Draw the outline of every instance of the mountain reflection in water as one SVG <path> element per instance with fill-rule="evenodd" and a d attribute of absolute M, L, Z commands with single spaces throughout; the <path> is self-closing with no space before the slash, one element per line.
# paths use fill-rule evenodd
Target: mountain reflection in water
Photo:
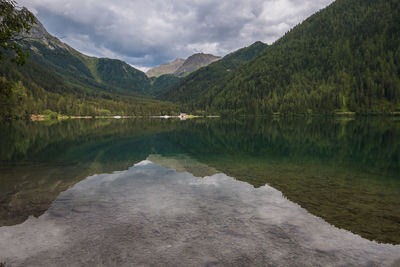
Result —
<path fill-rule="evenodd" d="M 1 240 L 11 240 L 5 254 L 1 254 L 0 261 L 27 263 L 35 258 L 39 264 L 40 254 L 48 248 L 66 252 L 66 244 L 74 244 L 76 235 L 68 232 L 71 238 L 64 236 L 67 228 L 82 234 L 81 242 L 92 244 L 98 255 L 91 250 L 81 249 L 82 254 L 88 253 L 93 256 L 93 262 L 105 262 L 102 253 L 112 263 L 123 262 L 136 253 L 125 251 L 123 256 L 115 250 L 111 254 L 112 242 L 104 241 L 110 248 L 98 247 L 95 241 L 110 238 L 116 245 L 135 239 L 144 241 L 142 255 L 164 255 L 152 250 L 152 236 L 163 233 L 159 229 L 153 233 L 144 226 L 132 225 L 133 231 L 126 222 L 126 236 L 119 232 L 112 233 L 107 229 L 113 225 L 119 229 L 123 229 L 114 218 L 114 211 L 104 211 L 105 218 L 92 217 L 91 233 L 85 225 L 75 224 L 73 217 L 94 214 L 108 208 L 117 210 L 123 199 L 114 196 L 112 186 L 105 187 L 103 196 L 108 194 L 119 201 L 114 203 L 109 199 L 88 199 L 89 204 L 72 208 L 68 212 L 68 207 L 56 210 L 65 195 L 91 180 L 85 178 L 100 173 L 115 173 L 98 176 L 115 180 L 116 171 L 122 171 L 123 176 L 145 167 L 136 166 L 127 171 L 129 167 L 146 159 L 158 165 L 148 164 L 161 172 L 159 164 L 170 171 L 177 170 L 177 177 L 186 177 L 182 172 L 190 173 L 189 177 L 209 177 L 204 179 L 196 178 L 197 183 L 219 179 L 249 189 L 255 196 L 279 189 L 286 201 L 323 225 L 328 225 L 331 232 L 317 230 L 314 235 L 300 227 L 295 229 L 304 216 L 283 219 L 273 212 L 266 212 L 253 218 L 261 218 L 260 226 L 271 220 L 275 223 L 274 229 L 260 227 L 249 217 L 251 212 L 247 199 L 252 199 L 251 194 L 233 203 L 236 188 L 231 195 L 217 188 L 225 188 L 225 182 L 216 188 L 209 200 L 203 199 L 190 187 L 186 193 L 170 186 L 159 186 L 154 197 L 156 205 L 165 205 L 165 213 L 179 210 L 178 199 L 188 203 L 187 212 L 199 209 L 205 213 L 201 215 L 212 225 L 215 216 L 217 230 L 201 222 L 201 218 L 185 221 L 188 215 L 176 217 L 171 223 L 162 215 L 154 221 L 163 220 L 169 228 L 173 224 L 184 240 L 185 233 L 200 232 L 194 240 L 206 242 L 214 234 L 229 232 L 234 237 L 243 236 L 243 251 L 226 243 L 231 239 L 221 240 L 209 247 L 219 255 L 208 260 L 186 247 L 187 255 L 204 263 L 221 262 L 221 256 L 236 250 L 236 257 L 221 263 L 260 263 L 263 259 L 274 260 L 285 254 L 289 260 L 304 259 L 302 253 L 309 256 L 311 262 L 329 262 L 328 255 L 333 263 L 343 253 L 346 262 L 357 262 L 349 258 L 353 253 L 348 246 L 360 246 L 354 253 L 357 260 L 364 262 L 371 258 L 362 254 L 371 250 L 371 255 L 379 254 L 375 261 L 388 253 L 387 264 L 392 260 L 392 246 L 386 245 L 379 246 L 367 240 L 400 245 L 400 122 L 394 119 L 376 118 L 363 118 L 352 120 L 325 118 L 304 119 L 266 118 L 247 119 L 243 120 L 201 119 L 184 121 L 172 120 L 76 120 L 46 123 L 33 123 L 17 122 L 0 125 L 0 230 L 4 236 Z M 244 221 L 257 233 L 250 237 L 241 224 L 236 227 L 234 205 L 249 209 Z M 332 251 L 315 249 L 305 238 L 330 243 Z M 278 209 L 260 196 L 258 210 L 265 206 L 272 210 Z M 332 245 L 336 237 L 352 239 L 347 247 L 337 240 L 337 248 Z M 272 242 L 282 249 L 262 253 Z M 141 193 L 125 193 L 127 204 Z M 165 203 L 157 198 L 173 190 L 171 199 L 165 196 Z M 143 206 L 137 202 L 129 204 L 133 211 Z M 299 252 L 290 249 L 289 244 L 299 246 Z M 218 216 L 226 211 L 226 222 Z M 40 246 L 34 243 L 40 232 Z M 21 235 L 10 237 L 18 228 Z M 138 216 L 147 216 L 145 208 Z M 197 199 L 196 205 L 186 198 Z M 297 230 L 305 232 L 301 239 Z M 302 251 L 306 246 L 311 250 L 306 253 Z M 343 230 L 349 231 L 366 239 L 355 236 Z M 277 239 L 288 244 L 285 248 Z M 65 200 L 65 204 L 72 203 L 72 199 Z M 12 250 L 15 245 L 22 250 Z M 202 251 L 203 255 L 215 255 Z M 93 236 L 83 235 L 89 231 Z M 29 234 L 33 241 L 27 242 Z M 252 238 L 255 245 L 248 244 Z M 74 255 L 78 259 L 85 261 L 82 257 Z M 154 178 L 147 183 L 156 183 Z M 272 220 L 281 218 L 281 223 Z M 175 206 L 168 204 L 172 199 Z M 273 217 L 264 217 L 270 213 Z M 81 201 L 83 196 L 76 198 Z"/>
<path fill-rule="evenodd" d="M 44 214 L 38 218 L 31 217 L 19 226 L 0 227 L 0 259 L 15 266 L 39 265 L 44 266 L 56 265 L 105 266 L 150 265 L 189 266 L 194 265 L 272 265 L 276 266 L 311 265 L 390 265 L 400 258 L 400 246 L 378 244 L 346 231 L 334 227 L 283 197 L 280 192 L 267 185 L 256 189 L 247 183 L 238 181 L 222 173 L 200 178 L 186 172 L 178 172 L 147 160 L 139 163 L 125 171 L 95 175 L 87 178 L 61 194 Z"/>

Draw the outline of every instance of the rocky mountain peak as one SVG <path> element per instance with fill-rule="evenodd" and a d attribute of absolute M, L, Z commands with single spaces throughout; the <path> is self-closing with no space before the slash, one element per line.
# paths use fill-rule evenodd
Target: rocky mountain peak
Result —
<path fill-rule="evenodd" d="M 24 34 L 24 37 L 34 40 L 43 42 L 47 45 L 51 47 L 58 47 L 66 49 L 64 48 L 68 48 L 70 47 L 59 40 L 59 39 L 53 36 L 47 32 L 47 31 L 40 21 L 36 18 L 36 22 L 32 27 L 29 33 L 30 34 Z"/>
<path fill-rule="evenodd" d="M 221 57 L 216 56 L 209 54 L 199 53 L 197 53 L 193 55 L 186 59 L 182 66 L 174 73 L 174 75 L 179 76 L 185 76 L 196 70 L 200 68 L 208 65 L 216 61 L 221 59 Z"/>
<path fill-rule="evenodd" d="M 147 71 L 146 74 L 149 77 L 158 77 L 165 74 L 173 74 L 179 68 L 184 64 L 185 60 L 180 58 L 179 58 L 169 63 L 163 64 Z"/>

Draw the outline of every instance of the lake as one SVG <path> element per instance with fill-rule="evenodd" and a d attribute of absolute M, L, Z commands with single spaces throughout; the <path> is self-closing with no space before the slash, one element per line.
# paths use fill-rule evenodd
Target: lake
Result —
<path fill-rule="evenodd" d="M 346 265 L 369 266 L 400 266 L 400 120 L 395 118 L 370 117 L 356 118 L 293 118 L 267 117 L 223 120 L 219 118 L 181 120 L 171 119 L 81 120 L 33 122 L 18 121 L 0 124 L 0 263 L 6 266 L 138 266 L 341 266 Z"/>

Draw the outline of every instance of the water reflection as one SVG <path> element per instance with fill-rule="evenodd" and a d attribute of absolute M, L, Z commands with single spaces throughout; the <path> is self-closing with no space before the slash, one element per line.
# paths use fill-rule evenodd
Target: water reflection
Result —
<path fill-rule="evenodd" d="M 342 265 L 383 266 L 393 264 L 400 256 L 400 246 L 384 245 L 369 241 L 344 230 L 337 229 L 283 197 L 281 193 L 268 185 L 256 189 L 247 183 L 238 181 L 222 173 L 202 178 L 196 177 L 187 172 L 179 172 L 145 160 L 125 171 L 91 176 L 61 194 L 44 214 L 38 218 L 31 217 L 23 224 L 0 228 L 0 258 L 15 266 L 39 265 L 44 266 L 61 265 L 98 266 L 157 265 L 180 266 L 213 265 L 264 265 L 283 266 L 306 265 Z"/>
<path fill-rule="evenodd" d="M 286 119 L 206 120 L 179 121 L 175 120 L 91 120 L 58 122 L 50 125 L 20 122 L 0 125 L 0 226 L 22 223 L 31 215 L 38 217 L 46 211 L 59 194 L 94 173 L 110 173 L 117 170 L 125 170 L 130 166 L 146 159 L 180 171 L 187 171 L 198 177 L 211 176 L 217 173 L 223 173 L 257 187 L 262 187 L 267 184 L 281 191 L 285 197 L 337 227 L 349 230 L 371 240 L 387 243 L 400 244 L 400 122 L 378 118 L 374 119 L 358 119 L 353 121 L 326 119 Z"/>

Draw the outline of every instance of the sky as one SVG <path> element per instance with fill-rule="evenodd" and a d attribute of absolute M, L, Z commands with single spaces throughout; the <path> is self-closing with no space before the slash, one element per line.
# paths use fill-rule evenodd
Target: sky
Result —
<path fill-rule="evenodd" d="M 192 54 L 202 52 L 222 56 L 258 41 L 271 44 L 282 36 L 290 29 L 301 22 L 312 14 L 330 4 L 334 0 L 17 0 L 19 5 L 29 8 L 37 17 L 50 33 L 79 51 L 87 55 L 120 59 L 144 71 L 152 67 L 169 62 L 177 58 L 186 58 Z"/>

